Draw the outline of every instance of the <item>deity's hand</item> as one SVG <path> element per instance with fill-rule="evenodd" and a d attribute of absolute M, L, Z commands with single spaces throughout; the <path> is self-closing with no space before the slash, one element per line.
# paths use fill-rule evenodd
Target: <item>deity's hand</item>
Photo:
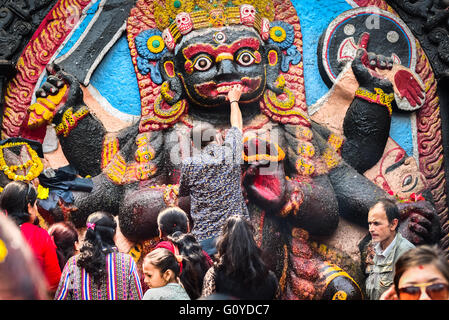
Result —
<path fill-rule="evenodd" d="M 37 102 L 33 104 L 28 108 L 29 116 L 28 127 L 32 128 L 36 128 L 51 122 L 55 114 L 59 111 L 65 109 L 65 106 L 75 106 L 81 104 L 83 100 L 83 94 L 78 80 L 73 76 L 64 72 L 55 64 L 49 64 L 46 69 L 49 75 L 45 82 L 42 85 L 36 92 Z"/>
<path fill-rule="evenodd" d="M 383 75 L 389 79 L 393 85 L 395 94 L 397 98 L 396 101 L 398 108 L 405 111 L 414 111 L 420 108 L 425 103 L 425 87 L 418 75 L 410 69 L 396 63 L 390 71 L 380 71 Z"/>
<path fill-rule="evenodd" d="M 370 52 L 366 50 L 369 39 L 369 33 L 364 33 L 361 37 L 358 50 L 351 66 L 357 81 L 361 87 L 373 92 L 374 92 L 374 88 L 378 88 L 383 89 L 384 93 L 388 94 L 393 92 L 393 85 L 389 80 L 378 71 L 383 70 L 390 70 L 393 66 L 393 59 L 388 57 Z"/>
<path fill-rule="evenodd" d="M 423 91 L 421 86 L 417 80 L 413 76 L 409 71 L 405 70 L 398 70 L 395 75 L 395 84 L 398 88 L 401 97 L 405 97 L 410 103 L 413 107 L 421 103 L 421 101 L 424 97 Z"/>
<path fill-rule="evenodd" d="M 399 230 L 402 235 L 411 242 L 416 245 L 437 243 L 440 239 L 441 235 L 441 227 L 438 215 L 432 204 L 424 200 L 423 201 L 409 202 L 402 202 L 397 204 L 400 214 L 400 221 Z"/>
<path fill-rule="evenodd" d="M 269 163 L 260 161 L 251 164 L 243 174 L 243 184 L 245 195 L 261 208 L 269 208 L 270 211 L 278 211 L 285 203 L 286 184 L 285 174 L 282 166 L 278 164 L 270 168 Z"/>

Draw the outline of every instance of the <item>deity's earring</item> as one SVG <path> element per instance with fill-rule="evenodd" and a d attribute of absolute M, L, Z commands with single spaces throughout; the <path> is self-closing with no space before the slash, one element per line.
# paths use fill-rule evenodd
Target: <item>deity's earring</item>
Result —
<path fill-rule="evenodd" d="M 266 48 L 266 57 L 267 61 L 266 74 L 266 79 L 267 89 L 264 93 L 264 97 L 261 106 L 262 112 L 273 119 L 280 122 L 291 121 L 297 124 L 302 122 L 309 123 L 310 119 L 306 111 L 305 111 L 300 108 L 295 108 L 296 104 L 296 98 L 293 92 L 286 86 L 286 80 L 282 74 L 280 74 L 280 68 L 282 56 L 281 50 L 275 45 L 268 45 Z"/>
<path fill-rule="evenodd" d="M 161 94 L 163 98 L 167 103 L 171 103 L 174 100 L 175 94 L 170 88 L 170 85 L 168 81 L 165 81 L 161 86 Z"/>
<path fill-rule="evenodd" d="M 272 89 L 266 93 L 271 104 L 277 108 L 284 111 L 289 110 L 294 107 L 295 103 L 295 97 L 292 91 L 289 90 L 286 86 L 286 81 L 283 75 L 279 75 L 273 85 Z M 282 98 L 278 97 L 283 94 Z"/>
<path fill-rule="evenodd" d="M 279 76 L 280 70 L 280 61 L 282 53 L 277 46 L 269 45 L 267 49 L 267 73 L 266 71 L 267 76 L 266 80 L 268 89 L 276 93 L 276 94 L 280 94 L 284 91 L 276 85 Z"/>
<path fill-rule="evenodd" d="M 176 74 L 175 67 L 172 54 L 167 54 L 160 60 L 160 71 L 164 81 L 161 86 L 161 95 L 166 103 L 172 106 L 179 102 L 181 99 L 183 89 L 181 81 Z"/>

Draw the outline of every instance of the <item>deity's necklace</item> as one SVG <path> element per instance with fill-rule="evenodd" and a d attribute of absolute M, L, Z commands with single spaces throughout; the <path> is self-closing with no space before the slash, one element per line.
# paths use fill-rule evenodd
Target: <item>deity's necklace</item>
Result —
<path fill-rule="evenodd" d="M 37 177 L 43 170 L 43 166 L 42 162 L 37 154 L 27 143 L 23 142 L 18 142 L 14 143 L 8 143 L 4 145 L 0 146 L 0 168 L 6 175 L 10 180 L 21 181 L 30 181 Z M 29 154 L 32 158 L 23 164 L 8 166 L 5 161 L 3 153 L 3 149 L 18 146 L 22 146 L 20 145 L 25 145 Z M 17 170 L 21 170 L 29 168 L 30 166 L 29 172 L 25 175 L 18 175 L 15 173 Z"/>

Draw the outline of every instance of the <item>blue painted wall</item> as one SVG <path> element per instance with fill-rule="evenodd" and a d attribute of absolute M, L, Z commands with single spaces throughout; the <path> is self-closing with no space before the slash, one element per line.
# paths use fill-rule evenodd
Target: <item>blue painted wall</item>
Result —
<path fill-rule="evenodd" d="M 344 0 L 335 0 L 331 1 L 321 0 L 312 1 L 298 0 L 293 0 L 292 2 L 298 14 L 300 20 L 303 39 L 303 59 L 305 79 L 306 99 L 308 105 L 312 105 L 329 90 L 323 81 L 318 71 L 317 52 L 318 42 L 321 35 L 325 30 L 330 22 L 343 12 L 353 8 Z"/>

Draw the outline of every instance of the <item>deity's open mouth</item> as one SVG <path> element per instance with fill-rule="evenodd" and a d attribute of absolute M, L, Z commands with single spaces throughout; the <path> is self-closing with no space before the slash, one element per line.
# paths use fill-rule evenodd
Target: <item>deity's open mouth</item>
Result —
<path fill-rule="evenodd" d="M 239 81 L 231 81 L 216 83 L 215 81 L 211 81 L 206 83 L 195 85 L 195 89 L 198 95 L 206 99 L 215 98 L 219 96 L 226 96 L 233 86 L 239 84 L 243 86 L 243 92 L 247 94 L 256 91 L 260 86 L 262 81 L 261 77 L 253 78 L 244 77 Z"/>

